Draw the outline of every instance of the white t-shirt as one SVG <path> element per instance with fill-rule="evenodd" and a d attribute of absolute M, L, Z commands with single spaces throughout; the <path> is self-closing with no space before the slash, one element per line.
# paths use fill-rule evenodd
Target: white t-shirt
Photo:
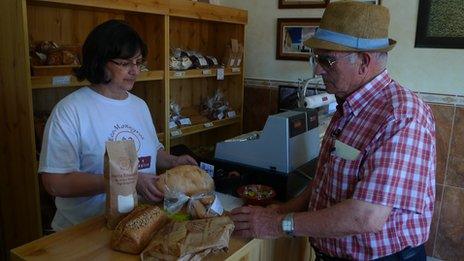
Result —
<path fill-rule="evenodd" d="M 131 94 L 125 100 L 116 100 L 108 98 L 99 94 L 88 87 L 83 87 L 67 96 L 58 103 L 53 110 L 46 124 L 40 158 L 39 172 L 62 174 L 73 172 L 84 172 L 99 175 L 103 174 L 103 170 L 105 147 L 105 142 L 109 140 L 123 140 L 130 139 L 134 140 L 139 159 L 139 172 L 156 174 L 156 158 L 158 149 L 163 148 L 156 135 L 156 131 L 148 108 L 145 102 L 136 96 Z M 104 213 L 105 199 L 105 194 L 100 194 L 96 196 L 68 198 L 55 197 L 55 202 L 57 210 L 52 223 L 52 229 L 59 230 L 80 223 L 87 219 Z"/>

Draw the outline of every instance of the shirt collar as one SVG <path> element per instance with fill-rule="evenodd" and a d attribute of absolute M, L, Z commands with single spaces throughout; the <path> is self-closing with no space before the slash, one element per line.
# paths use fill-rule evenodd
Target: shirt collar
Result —
<path fill-rule="evenodd" d="M 392 81 L 386 69 L 378 75 L 373 79 L 357 90 L 348 97 L 343 104 L 343 111 L 345 115 L 352 113 L 356 116 L 369 102 L 373 100 L 380 91 Z"/>

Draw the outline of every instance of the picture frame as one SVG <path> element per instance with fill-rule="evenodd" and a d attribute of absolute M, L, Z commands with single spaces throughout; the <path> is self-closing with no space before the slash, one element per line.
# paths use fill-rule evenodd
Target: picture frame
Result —
<path fill-rule="evenodd" d="M 278 8 L 281 9 L 287 9 L 306 8 L 325 8 L 330 1 L 331 0 L 278 0 Z"/>
<path fill-rule="evenodd" d="M 304 41 L 314 35 L 315 31 L 320 24 L 321 18 L 279 18 L 277 21 L 277 30 L 276 53 L 276 59 L 281 60 L 295 60 L 308 61 L 310 54 L 310 48 L 304 45 Z"/>
<path fill-rule="evenodd" d="M 368 3 L 372 4 L 381 5 L 381 0 L 357 0 L 355 1 Z M 338 2 L 342 0 L 340 0 L 330 0 L 330 2 Z"/>
<path fill-rule="evenodd" d="M 415 43 L 415 47 L 422 48 L 451 48 L 460 49 L 464 48 L 464 21 L 460 13 L 455 10 L 461 10 L 457 7 L 463 3 L 459 0 L 438 1 L 436 0 L 420 0 L 419 4 Z"/>

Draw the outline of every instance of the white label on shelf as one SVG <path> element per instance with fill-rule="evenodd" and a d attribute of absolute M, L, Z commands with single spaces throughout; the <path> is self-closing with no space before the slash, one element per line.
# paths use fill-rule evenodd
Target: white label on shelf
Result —
<path fill-rule="evenodd" d="M 236 117 L 236 115 L 235 111 L 228 111 L 227 114 L 228 118 L 232 118 Z"/>
<path fill-rule="evenodd" d="M 209 128 L 214 126 L 215 125 L 211 122 L 206 122 L 208 123 L 204 123 L 204 127 Z"/>
<path fill-rule="evenodd" d="M 179 120 L 180 124 L 183 125 L 191 125 L 191 121 L 190 118 L 183 118 Z"/>
<path fill-rule="evenodd" d="M 176 77 L 184 77 L 185 76 L 185 72 L 181 71 L 176 71 L 174 75 Z"/>
<path fill-rule="evenodd" d="M 240 68 L 232 68 L 231 71 L 235 73 L 240 72 Z"/>
<path fill-rule="evenodd" d="M 171 129 L 177 127 L 177 124 L 173 121 L 169 121 L 169 129 Z"/>
<path fill-rule="evenodd" d="M 224 80 L 224 68 L 218 68 L 217 71 L 217 80 Z"/>
<path fill-rule="evenodd" d="M 54 86 L 65 85 L 69 85 L 71 81 L 71 77 L 70 75 L 67 75 L 63 76 L 56 76 L 52 77 L 52 85 Z"/>
<path fill-rule="evenodd" d="M 173 137 L 182 135 L 182 131 L 180 130 L 175 130 L 171 131 L 171 136 L 173 136 Z"/>
<path fill-rule="evenodd" d="M 209 164 L 204 162 L 200 162 L 200 168 L 202 169 L 210 175 L 208 176 L 214 177 L 214 165 Z"/>
<path fill-rule="evenodd" d="M 212 74 L 211 70 L 207 69 L 205 70 L 203 70 L 202 73 L 204 75 L 208 75 Z"/>
<path fill-rule="evenodd" d="M 224 114 L 223 113 L 219 113 L 221 114 L 218 114 L 217 118 L 220 120 L 224 118 Z"/>
<path fill-rule="evenodd" d="M 205 58 L 201 57 L 198 57 L 200 65 L 203 66 L 207 66 L 208 64 Z"/>
<path fill-rule="evenodd" d="M 240 66 L 241 62 L 241 59 L 238 59 L 237 62 L 237 66 Z"/>
<path fill-rule="evenodd" d="M 230 59 L 229 65 L 230 67 L 234 66 L 235 62 L 235 59 Z"/>

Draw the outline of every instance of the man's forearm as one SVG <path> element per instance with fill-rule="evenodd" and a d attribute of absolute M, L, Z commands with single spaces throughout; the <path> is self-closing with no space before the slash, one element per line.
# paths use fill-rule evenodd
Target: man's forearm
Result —
<path fill-rule="evenodd" d="M 375 232 L 381 230 L 391 212 L 391 207 L 382 206 L 360 201 L 350 199 L 326 209 L 312 212 L 302 212 L 294 214 L 295 235 L 300 236 L 305 236 L 331 238 L 371 232 Z"/>

